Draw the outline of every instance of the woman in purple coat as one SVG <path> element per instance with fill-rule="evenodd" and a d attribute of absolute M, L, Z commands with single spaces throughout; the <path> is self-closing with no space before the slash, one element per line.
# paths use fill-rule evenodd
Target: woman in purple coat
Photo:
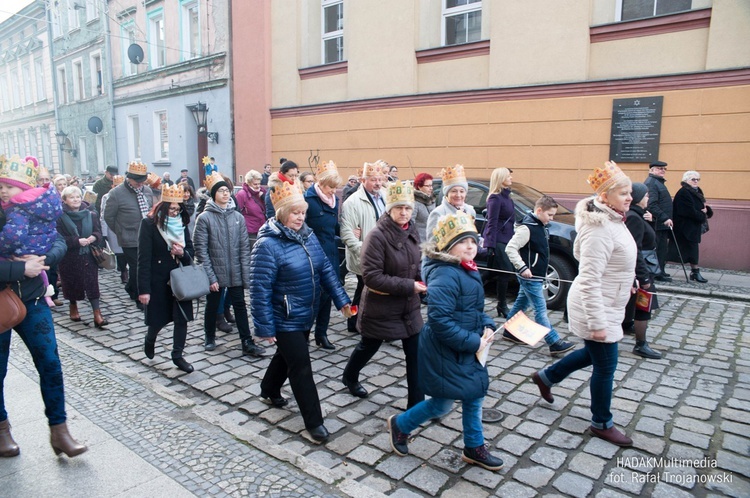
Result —
<path fill-rule="evenodd" d="M 257 235 L 260 228 L 266 221 L 265 212 L 264 192 L 262 190 L 260 184 L 262 176 L 257 170 L 249 170 L 245 177 L 245 182 L 242 186 L 242 188 L 236 195 L 237 210 L 243 215 L 250 240 L 250 245 L 251 249 L 257 239 Z"/>
<path fill-rule="evenodd" d="M 77 306 L 77 301 L 88 299 L 93 310 L 95 326 L 102 330 L 109 322 L 102 317 L 99 300 L 100 294 L 98 279 L 98 265 L 91 252 L 91 244 L 101 244 L 102 240 L 100 221 L 82 200 L 82 194 L 80 188 L 71 185 L 62 191 L 63 215 L 57 220 L 57 230 L 64 237 L 68 250 L 59 265 L 59 271 L 64 297 L 70 301 L 70 320 L 75 321 L 82 321 Z"/>
<path fill-rule="evenodd" d="M 496 276 L 497 290 L 497 315 L 506 318 L 508 313 L 506 294 L 509 280 L 513 277 L 515 271 L 505 252 L 505 247 L 514 234 L 515 212 L 514 203 L 510 197 L 512 181 L 511 170 L 507 168 L 496 168 L 491 175 L 490 186 L 490 194 L 487 200 L 487 221 L 483 232 L 484 246 L 488 252 L 488 266 L 493 269 L 505 271 L 509 273 L 498 272 Z"/>

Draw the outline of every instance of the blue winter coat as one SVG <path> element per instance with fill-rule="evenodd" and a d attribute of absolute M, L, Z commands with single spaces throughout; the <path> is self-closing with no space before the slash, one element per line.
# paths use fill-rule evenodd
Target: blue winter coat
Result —
<path fill-rule="evenodd" d="M 470 400 L 485 396 L 488 389 L 489 382 L 487 369 L 480 364 L 475 355 L 480 345 L 480 340 L 485 326 L 495 330 L 495 323 L 484 311 L 484 292 L 481 278 L 478 271 L 469 271 L 460 266 L 458 258 L 434 251 L 434 244 L 428 244 L 424 251 L 427 258 L 423 271 L 428 290 L 428 304 L 427 321 L 422 330 L 419 341 L 419 385 L 425 393 L 433 397 L 460 400 Z"/>
<path fill-rule="evenodd" d="M 314 184 L 305 192 L 304 197 L 308 205 L 308 210 L 306 216 L 306 223 L 314 232 L 323 250 L 334 269 L 338 269 L 340 263 L 336 240 L 339 230 L 338 216 L 339 212 L 339 200 L 337 199 L 334 207 L 332 208 L 321 200 L 316 191 Z"/>
<path fill-rule="evenodd" d="M 274 337 L 277 333 L 307 331 L 311 329 L 316 315 L 320 296 L 320 285 L 331 296 L 338 310 L 351 302 L 339 281 L 337 272 L 330 263 L 312 230 L 304 224 L 298 233 L 285 227 L 273 217 L 261 227 L 251 255 L 251 312 L 256 334 L 260 337 Z"/>

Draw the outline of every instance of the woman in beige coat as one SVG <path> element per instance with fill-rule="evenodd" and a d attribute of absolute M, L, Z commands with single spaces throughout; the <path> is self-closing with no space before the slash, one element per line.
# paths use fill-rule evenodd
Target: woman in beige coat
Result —
<path fill-rule="evenodd" d="M 571 287 L 567 300 L 570 330 L 584 340 L 585 348 L 575 351 L 551 366 L 532 375 L 532 380 L 539 388 L 542 398 L 550 403 L 554 401 L 550 387 L 560 382 L 573 372 L 594 365 L 590 385 L 592 420 L 590 430 L 592 434 L 619 446 L 632 446 L 632 440 L 614 427 L 612 414 L 610 410 L 614 375 L 618 360 L 618 342 L 624 337 L 621 325 L 629 298 L 634 289 L 637 247 L 624 221 L 631 202 L 631 180 L 612 162 L 606 162 L 604 169 L 597 169 L 588 179 L 597 196 L 581 200 L 575 210 L 577 235 L 573 251 L 579 262 L 579 273 Z"/>

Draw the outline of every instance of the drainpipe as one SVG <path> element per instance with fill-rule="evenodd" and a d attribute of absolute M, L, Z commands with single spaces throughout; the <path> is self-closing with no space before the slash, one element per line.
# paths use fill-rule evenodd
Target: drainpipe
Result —
<path fill-rule="evenodd" d="M 111 38 L 110 25 L 108 21 L 110 19 L 109 12 L 109 3 L 105 2 L 106 6 L 105 27 L 105 50 L 107 55 L 108 67 L 108 85 L 109 103 L 111 120 L 112 138 L 111 142 L 113 147 L 114 157 L 114 161 L 112 164 L 117 165 L 118 163 L 117 143 L 116 132 L 116 123 L 114 107 L 114 93 L 113 58 L 111 48 Z M 107 165 L 105 160 L 105 169 Z"/>
<path fill-rule="evenodd" d="M 54 35 L 52 27 L 52 13 L 50 3 L 45 2 L 45 12 L 47 19 L 47 25 L 48 45 L 53 88 L 52 90 L 54 111 L 55 129 L 56 134 L 61 130 L 60 120 L 58 112 L 59 104 L 57 90 L 57 73 L 54 58 Z M 57 143 L 57 138 L 54 134 L 51 138 L 51 143 L 56 145 L 58 150 L 58 173 L 63 173 L 62 154 L 62 147 Z"/>

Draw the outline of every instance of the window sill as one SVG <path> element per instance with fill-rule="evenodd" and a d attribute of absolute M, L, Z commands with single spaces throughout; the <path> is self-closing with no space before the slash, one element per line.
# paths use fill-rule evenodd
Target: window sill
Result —
<path fill-rule="evenodd" d="M 346 74 L 348 71 L 348 61 L 338 62 L 311 67 L 298 69 L 299 76 L 301 80 L 323 77 L 339 74 Z"/>
<path fill-rule="evenodd" d="M 418 64 L 428 63 L 454 59 L 487 55 L 490 53 L 490 40 L 485 40 L 481 41 L 463 44 L 447 46 L 431 49 L 421 50 L 415 52 Z"/>
<path fill-rule="evenodd" d="M 171 161 L 162 159 L 163 160 L 156 161 L 152 163 L 153 166 L 157 168 L 164 167 L 170 167 L 171 165 Z"/>
<path fill-rule="evenodd" d="M 712 8 L 708 8 L 682 13 L 610 24 L 590 28 L 590 42 L 594 43 L 662 34 L 688 30 L 706 28 L 710 26 Z"/>

